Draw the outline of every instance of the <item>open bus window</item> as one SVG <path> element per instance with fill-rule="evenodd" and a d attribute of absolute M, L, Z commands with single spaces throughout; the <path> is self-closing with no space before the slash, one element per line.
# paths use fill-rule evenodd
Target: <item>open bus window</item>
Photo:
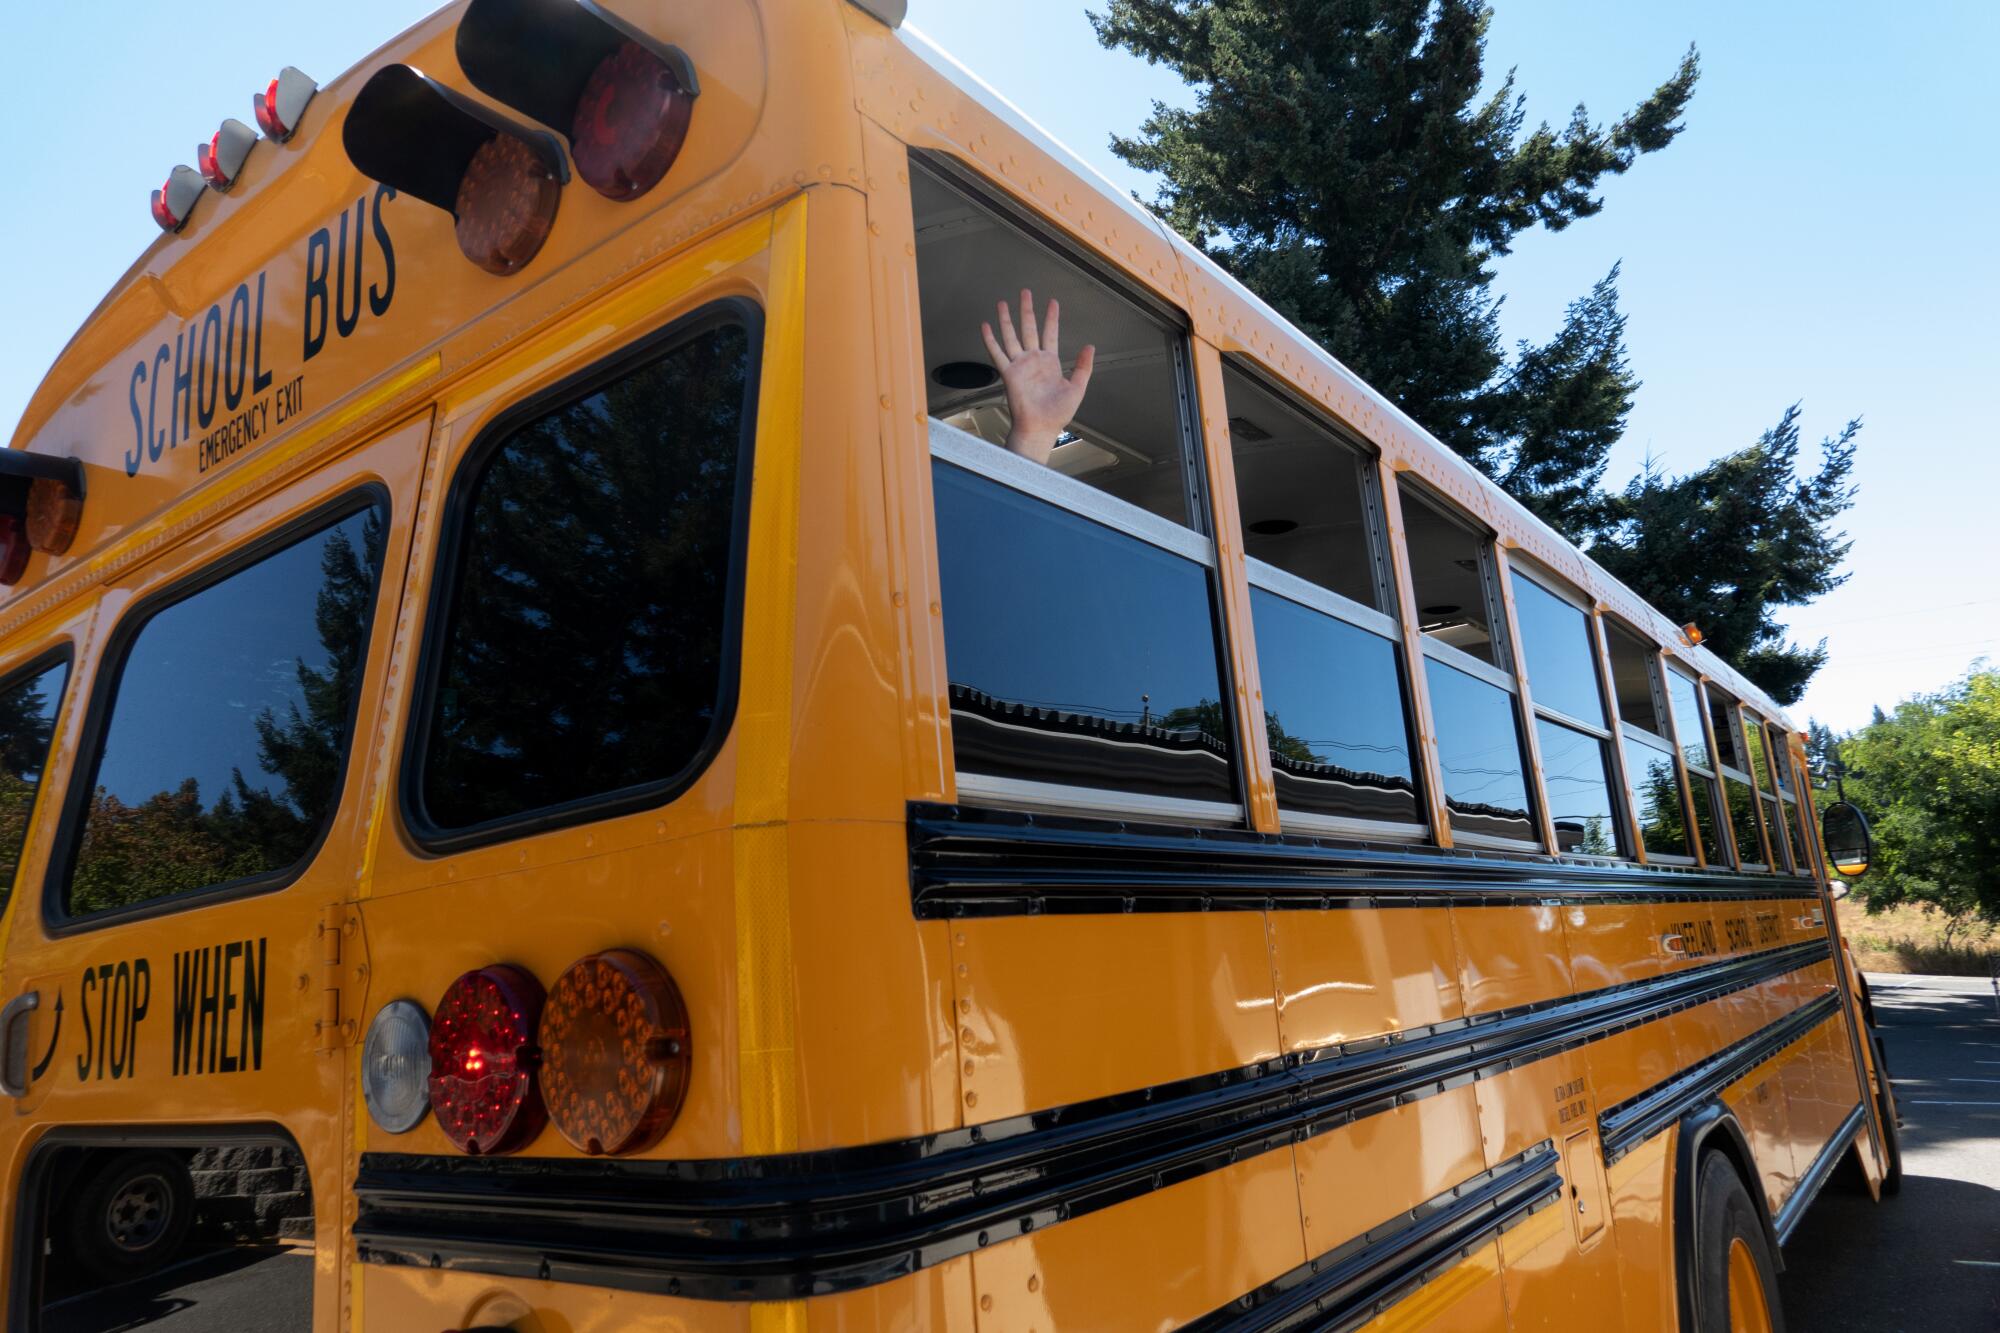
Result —
<path fill-rule="evenodd" d="M 1378 502 L 1371 481 L 1373 459 L 1234 364 L 1225 362 L 1222 379 L 1251 593 L 1252 616 L 1277 799 L 1286 822 L 1304 829 L 1409 837 L 1422 835 L 1426 820 L 1416 788 L 1397 621 L 1391 616 Z"/>
<path fill-rule="evenodd" d="M 473 447 L 459 483 L 463 518 L 438 580 L 450 593 L 442 631 L 432 642 L 427 712 L 412 727 L 421 744 L 418 812 L 433 834 L 480 835 L 546 810 L 573 821 L 664 799 L 693 777 L 726 723 L 733 696 L 733 614 L 757 347 L 747 315 L 732 305 L 696 317 L 557 403 L 496 431 L 489 445 Z"/>
<path fill-rule="evenodd" d="M 1657 655 L 1650 644 L 1608 619 L 1604 627 L 1620 734 L 1637 825 L 1644 850 L 1650 859 L 1692 860 L 1675 751 L 1662 703 Z"/>
<path fill-rule="evenodd" d="M 1508 667 L 1497 640 L 1491 565 L 1487 539 L 1405 488 L 1401 503 L 1413 593 L 1422 632 L 1434 640 L 1505 671 Z"/>
<path fill-rule="evenodd" d="M 21 1220 L 32 1226 L 33 1268 L 14 1277 L 30 1291 L 35 1333 L 85 1333 L 153 1324 L 230 1333 L 288 1333 L 311 1326 L 315 1270 L 314 1198 L 304 1159 L 292 1142 L 202 1140 L 169 1131 L 140 1146 L 97 1141 L 81 1130 L 74 1141 L 45 1145 L 30 1159 Z"/>
<path fill-rule="evenodd" d="M 1194 498 L 1194 443 L 1181 396 L 1184 338 L 1165 318 L 1115 289 L 974 193 L 913 159 L 912 186 L 943 623 L 957 780 L 961 798 L 1057 809 L 1141 810 L 1168 818 L 1227 820 L 1240 816 L 1230 701 L 1218 629 L 1214 550 Z M 1010 426 L 1006 389 L 989 359 L 979 326 L 996 320 L 995 301 L 1017 297 L 1024 287 L 1061 303 L 1062 358 L 1067 365 L 1086 342 L 1096 348 L 1096 367 L 1076 418 L 1043 465 L 1004 448 Z"/>
<path fill-rule="evenodd" d="M 111 691 L 100 704 L 96 750 L 72 796 L 79 831 L 63 884 L 68 913 L 83 916 L 219 886 L 281 877 L 313 851 L 338 802 L 383 555 L 386 514 L 373 506 L 324 525 L 239 568 L 172 594 L 122 629 Z"/>
<path fill-rule="evenodd" d="M 1705 732 L 1698 685 L 1694 680 L 1671 667 L 1666 673 L 1672 720 L 1688 773 L 1701 851 L 1708 865 L 1725 866 L 1730 862 L 1727 849 L 1721 840 L 1720 828 L 1727 819 L 1722 810 L 1720 790 Z"/>
<path fill-rule="evenodd" d="M 0 685 L 0 912 L 4 912 L 18 873 L 19 858 L 39 791 L 57 714 L 69 671 L 68 660 L 35 663 Z"/>
<path fill-rule="evenodd" d="M 1007 395 L 982 338 L 981 322 L 997 324 L 996 303 L 1016 303 L 1023 288 L 1033 291 L 1039 312 L 1052 297 L 1060 303 L 1061 357 L 1067 372 L 1084 345 L 1095 347 L 1095 364 L 1080 408 L 1048 458 L 1048 468 L 1175 523 L 1194 527 L 1193 469 L 1183 417 L 1182 339 L 1177 329 L 935 172 L 917 166 L 911 173 L 928 412 L 934 418 L 1003 449 L 1011 426 Z"/>

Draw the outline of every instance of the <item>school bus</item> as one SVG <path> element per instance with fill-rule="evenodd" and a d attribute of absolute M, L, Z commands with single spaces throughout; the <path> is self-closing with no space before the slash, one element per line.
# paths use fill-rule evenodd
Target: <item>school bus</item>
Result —
<path fill-rule="evenodd" d="M 77 1327 L 104 1284 L 193 1247 L 208 1289 L 278 1264 L 294 1304 L 262 1306 L 273 1327 L 330 1329 L 1777 1328 L 1780 1248 L 1837 1167 L 1878 1195 L 1897 1184 L 1895 1110 L 1837 928 L 1800 734 L 1774 702 L 1588 560 L 908 26 L 898 0 L 472 0 L 445 8 L 324 85 L 290 66 L 152 196 L 161 234 L 58 357 L 0 461 L 0 724 L 6 735 L 0 1243 L 10 1328 Z M 1089 393 L 1041 462 L 1007 450 L 1013 413 L 979 326 L 1023 288 L 1060 300 L 1067 347 L 1095 349 Z"/>

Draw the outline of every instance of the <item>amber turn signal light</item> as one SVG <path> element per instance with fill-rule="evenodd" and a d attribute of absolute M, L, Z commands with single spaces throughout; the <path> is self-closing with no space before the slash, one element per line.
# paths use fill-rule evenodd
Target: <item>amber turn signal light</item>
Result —
<path fill-rule="evenodd" d="M 662 965 L 636 950 L 614 949 L 590 955 L 571 966 L 551 988 L 539 1024 L 539 1043 L 543 1056 L 541 1078 L 548 1114 L 564 1138 L 584 1153 L 617 1155 L 640 1152 L 659 1141 L 675 1121 L 686 1095 L 691 1069 L 688 1014 L 678 988 Z"/>

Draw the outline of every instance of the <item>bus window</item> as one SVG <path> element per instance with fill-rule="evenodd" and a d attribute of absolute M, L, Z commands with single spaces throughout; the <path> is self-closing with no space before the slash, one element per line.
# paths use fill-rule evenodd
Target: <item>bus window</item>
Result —
<path fill-rule="evenodd" d="M 1393 605 L 1380 537 L 1379 508 L 1371 481 L 1373 460 L 1230 363 L 1224 362 L 1223 381 L 1244 548 L 1248 557 L 1368 609 L 1386 613 Z"/>
<path fill-rule="evenodd" d="M 1791 853 L 1780 816 L 1776 768 L 1778 749 L 1768 744 L 1766 724 L 1755 714 L 1746 712 L 1744 716 L 1745 734 L 1751 759 L 1750 770 L 1759 792 L 1764 826 L 1768 837 L 1773 868 L 1782 870 L 1789 869 Z"/>
<path fill-rule="evenodd" d="M 1012 424 L 1005 388 L 982 337 L 981 323 L 999 326 L 997 304 L 1007 302 L 1011 321 L 1022 290 L 1033 291 L 1038 319 L 1052 298 L 1060 304 L 1060 350 L 1066 371 L 1084 347 L 1094 347 L 1094 366 L 1080 408 L 1047 457 L 1048 468 L 1174 523 L 1195 527 L 1199 510 L 1184 410 L 1182 339 L 1171 323 L 1128 299 L 1003 213 L 914 161 L 911 179 L 929 416 L 1004 450 Z"/>
<path fill-rule="evenodd" d="M 1689 777 L 1696 828 L 1702 854 L 1708 865 L 1725 867 L 1729 862 L 1728 850 L 1721 840 L 1720 792 L 1707 741 L 1697 682 L 1671 667 L 1666 674 L 1672 721 Z"/>
<path fill-rule="evenodd" d="M 1692 860 L 1674 745 L 1669 739 L 1661 702 L 1656 656 L 1650 644 L 1608 620 L 1604 626 L 1620 734 L 1635 808 L 1634 813 L 1645 852 L 1651 860 Z"/>
<path fill-rule="evenodd" d="M 1793 873 L 1803 875 L 1813 874 L 1811 843 L 1806 832 L 1804 815 L 1795 768 L 1786 733 L 1777 724 L 1769 724 L 1769 741 L 1778 796 L 1784 809 L 1793 857 Z"/>
<path fill-rule="evenodd" d="M 1397 624 L 1388 608 L 1379 508 L 1371 483 L 1372 460 L 1233 365 L 1225 364 L 1223 382 L 1250 584 L 1252 613 L 1277 798 L 1285 823 L 1310 830 L 1417 837 L 1426 829 L 1415 785 Z"/>
<path fill-rule="evenodd" d="M 316 847 L 338 800 L 383 553 L 386 516 L 378 506 L 345 515 L 245 565 L 170 593 L 121 629 L 109 693 L 94 706 L 101 719 L 94 756 L 71 794 L 78 833 L 63 882 L 66 913 L 79 917 L 224 886 L 249 887 L 281 880 Z"/>
<path fill-rule="evenodd" d="M 1608 728 L 1589 613 L 1517 568 L 1512 579 L 1517 627 L 1535 713 L 1545 798 L 1556 833 L 1558 851 L 1585 855 L 1618 856 L 1625 841 L 1614 797 Z"/>
<path fill-rule="evenodd" d="M 0 913 L 9 901 L 52 738 L 55 720 L 69 670 L 67 657 L 54 661 L 45 660 L 20 671 L 0 687 Z"/>
<path fill-rule="evenodd" d="M 1490 539 L 1453 517 L 1406 485 L 1401 491 L 1401 514 L 1413 591 L 1424 636 L 1425 672 L 1447 811 L 1455 840 L 1470 845 L 1496 841 L 1507 846 L 1540 847 L 1529 804 L 1524 747 L 1514 700 L 1515 680 L 1497 633 Z"/>
<path fill-rule="evenodd" d="M 427 837 L 497 835 L 533 815 L 539 827 L 661 802 L 691 780 L 726 727 L 732 703 L 733 613 L 757 357 L 753 312 L 734 302 L 681 323 L 525 420 L 504 423 L 468 456 L 460 483 L 462 521 L 436 582 L 449 591 L 424 715 L 412 727 L 422 744 L 413 821 Z"/>
<path fill-rule="evenodd" d="M 1712 687 L 1706 687 L 1721 782 L 1732 836 L 1741 868 L 1767 870 L 1756 808 L 1757 796 L 1740 729 L 1739 710 L 1735 701 Z"/>
<path fill-rule="evenodd" d="M 960 796 L 1011 805 L 1141 811 L 1169 818 L 1232 820 L 1241 812 L 1214 590 L 1214 550 L 1193 500 L 1194 444 L 1181 401 L 1183 338 L 1165 320 L 1114 290 L 994 205 L 913 161 L 912 182 L 924 354 L 928 381 L 938 559 L 955 759 Z M 1042 464 L 1009 449 L 1008 395 L 983 343 L 981 323 L 996 323 L 996 300 L 1017 298 L 1024 288 L 1061 304 L 1061 351 L 1066 364 L 1086 343 L 1095 347 L 1096 368 L 1075 419 Z"/>

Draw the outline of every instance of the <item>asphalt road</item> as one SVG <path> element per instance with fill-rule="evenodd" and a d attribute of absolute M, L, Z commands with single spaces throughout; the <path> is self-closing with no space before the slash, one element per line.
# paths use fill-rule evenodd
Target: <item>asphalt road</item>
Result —
<path fill-rule="evenodd" d="M 1870 985 L 1902 1119 L 1905 1183 L 1900 1195 L 1877 1204 L 1840 1178 L 1830 1183 L 1787 1246 L 1780 1284 L 1790 1333 L 1993 1333 L 2000 1328 L 2000 1015 L 1990 983 L 1959 978 L 1870 975 Z"/>
<path fill-rule="evenodd" d="M 43 1308 L 42 1333 L 113 1333 L 142 1328 L 159 1333 L 296 1333 L 311 1326 L 313 1258 L 310 1250 L 245 1247 L 211 1252 L 181 1261 L 146 1279 L 58 1299 Z"/>

